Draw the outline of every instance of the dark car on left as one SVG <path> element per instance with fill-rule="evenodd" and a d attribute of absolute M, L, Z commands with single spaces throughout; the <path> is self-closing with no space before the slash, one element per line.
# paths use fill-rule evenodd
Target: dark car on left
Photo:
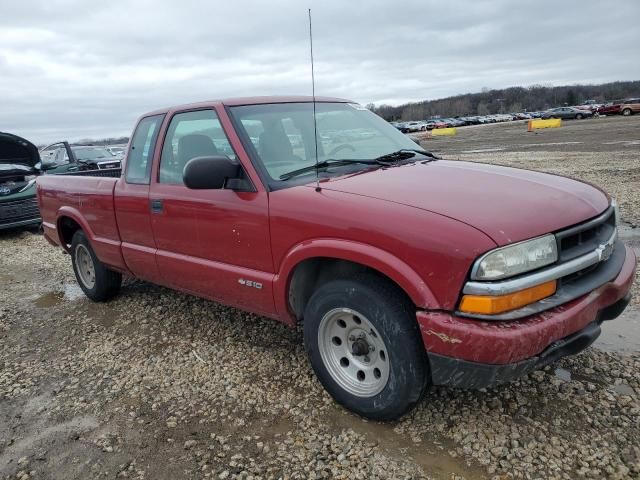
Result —
<path fill-rule="evenodd" d="M 102 146 L 88 145 L 70 145 L 68 142 L 64 141 L 47 146 L 40 151 L 41 158 L 47 170 L 54 169 L 50 173 L 69 173 L 90 170 L 102 170 L 119 169 L 121 166 L 121 159 L 113 154 L 110 150 Z"/>
<path fill-rule="evenodd" d="M 40 156 L 37 147 L 29 141 L 19 136 L 4 132 L 0 132 L 0 230 L 21 227 L 34 227 L 40 224 L 41 220 L 36 198 L 36 177 L 42 173 L 42 166 Z"/>

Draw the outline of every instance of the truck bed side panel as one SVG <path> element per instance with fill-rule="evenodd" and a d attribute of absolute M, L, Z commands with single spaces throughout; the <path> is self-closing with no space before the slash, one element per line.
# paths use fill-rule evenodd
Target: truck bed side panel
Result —
<path fill-rule="evenodd" d="M 49 239 L 66 247 L 58 230 L 62 217 L 68 217 L 78 223 L 87 236 L 98 258 L 107 265 L 117 270 L 127 272 L 120 248 L 120 239 L 114 209 L 114 188 L 118 179 L 101 177 L 81 177 L 57 175 L 43 175 L 37 179 L 38 189 L 38 199 L 41 211 L 45 233 Z"/>

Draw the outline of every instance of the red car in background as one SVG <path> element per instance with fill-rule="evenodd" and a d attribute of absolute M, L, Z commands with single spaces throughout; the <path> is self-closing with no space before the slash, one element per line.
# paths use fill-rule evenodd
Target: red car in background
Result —
<path fill-rule="evenodd" d="M 607 103 L 598 107 L 597 113 L 601 115 L 606 115 L 621 114 L 621 108 L 622 100 L 615 100 L 615 101 Z"/>

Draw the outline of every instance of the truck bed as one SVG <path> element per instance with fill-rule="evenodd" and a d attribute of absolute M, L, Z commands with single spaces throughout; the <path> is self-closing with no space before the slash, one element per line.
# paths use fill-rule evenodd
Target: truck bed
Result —
<path fill-rule="evenodd" d="M 77 175 L 44 175 L 37 178 L 37 196 L 43 222 L 44 233 L 49 241 L 66 248 L 71 244 L 71 238 L 65 237 L 64 222 L 77 222 L 93 244 L 96 255 L 102 262 L 115 268 L 121 268 L 124 264 L 120 250 L 120 240 L 114 208 L 114 188 L 119 178 Z"/>

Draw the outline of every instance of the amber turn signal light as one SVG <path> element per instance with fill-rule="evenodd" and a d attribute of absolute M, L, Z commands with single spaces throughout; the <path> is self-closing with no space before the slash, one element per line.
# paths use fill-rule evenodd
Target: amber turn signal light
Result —
<path fill-rule="evenodd" d="M 490 315 L 507 312 L 535 302 L 552 295 L 556 292 L 557 284 L 555 280 L 506 295 L 494 296 L 470 295 L 464 295 L 460 304 L 459 310 L 466 313 Z"/>

